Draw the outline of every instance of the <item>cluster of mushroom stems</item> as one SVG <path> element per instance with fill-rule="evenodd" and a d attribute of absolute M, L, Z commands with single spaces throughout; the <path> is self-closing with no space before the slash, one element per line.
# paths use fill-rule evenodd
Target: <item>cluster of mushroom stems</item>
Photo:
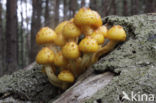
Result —
<path fill-rule="evenodd" d="M 36 36 L 36 40 L 37 44 L 42 45 L 42 48 L 38 53 L 36 57 L 36 62 L 43 65 L 43 69 L 49 80 L 51 84 L 60 88 L 65 89 L 69 87 L 77 78 L 80 75 L 92 64 L 93 64 L 98 60 L 100 56 L 109 52 L 120 42 L 122 42 L 126 40 L 126 34 L 122 26 L 116 25 L 112 26 L 108 31 L 107 27 L 104 25 L 102 25 L 102 20 L 100 15 L 95 11 L 88 8 L 81 8 L 75 15 L 73 18 L 68 21 L 64 21 L 57 26 L 54 30 L 48 27 L 44 27 L 39 30 Z M 109 42 L 104 45 L 105 40 L 109 40 Z"/>

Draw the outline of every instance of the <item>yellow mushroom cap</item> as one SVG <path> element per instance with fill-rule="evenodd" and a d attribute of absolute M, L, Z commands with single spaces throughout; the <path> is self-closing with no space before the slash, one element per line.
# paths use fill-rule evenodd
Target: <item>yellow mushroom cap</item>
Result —
<path fill-rule="evenodd" d="M 99 48 L 98 44 L 95 39 L 94 39 L 90 37 L 87 37 L 82 40 L 81 41 L 79 44 L 79 47 L 80 51 L 88 53 L 92 53 L 97 51 Z"/>
<path fill-rule="evenodd" d="M 53 63 L 54 59 L 54 52 L 50 49 L 47 47 L 43 47 L 45 48 L 42 48 L 39 52 L 36 57 L 36 62 L 40 64 L 49 64 Z"/>
<path fill-rule="evenodd" d="M 106 37 L 108 31 L 106 26 L 102 25 L 104 26 L 101 26 L 94 32 L 101 33 L 105 36 L 103 37 Z"/>
<path fill-rule="evenodd" d="M 102 25 L 102 20 L 100 15 L 95 11 L 88 8 L 81 8 L 76 14 L 74 17 L 74 23 L 79 26 L 84 25 L 88 25 L 96 27 L 98 27 Z"/>
<path fill-rule="evenodd" d="M 60 72 L 58 76 L 58 79 L 62 81 L 71 83 L 74 82 L 74 75 L 68 70 L 64 70 Z"/>
<path fill-rule="evenodd" d="M 63 30 L 63 36 L 66 38 L 73 38 L 78 37 L 81 33 L 80 29 L 72 22 L 69 21 L 64 27 Z"/>
<path fill-rule="evenodd" d="M 126 34 L 123 28 L 123 27 L 120 26 L 120 25 L 116 25 L 114 26 L 108 30 L 108 33 L 106 37 L 111 40 L 118 41 L 125 41 L 126 37 Z"/>
<path fill-rule="evenodd" d="M 64 37 L 61 33 L 58 33 L 55 40 L 54 39 L 54 43 L 58 46 L 64 46 L 66 42 L 65 38 Z"/>
<path fill-rule="evenodd" d="M 57 34 L 62 33 L 63 29 L 66 24 L 67 22 L 68 24 L 68 21 L 64 21 L 60 23 L 55 29 L 55 31 Z"/>
<path fill-rule="evenodd" d="M 44 44 L 49 43 L 53 43 L 54 39 L 56 39 L 56 34 L 51 28 L 47 27 L 44 27 L 40 29 L 36 36 L 36 40 L 37 44 Z"/>
<path fill-rule="evenodd" d="M 68 42 L 62 49 L 62 53 L 65 58 L 70 59 L 75 59 L 79 57 L 80 56 L 80 52 L 77 44 L 76 43 L 71 41 L 72 42 Z"/>
<path fill-rule="evenodd" d="M 65 66 L 67 63 L 66 59 L 64 58 L 61 51 L 55 54 L 54 64 L 58 66 Z"/>
<path fill-rule="evenodd" d="M 91 36 L 92 38 L 96 40 L 98 44 L 103 44 L 104 42 L 104 37 L 102 33 L 93 32 Z"/>
<path fill-rule="evenodd" d="M 85 34 L 87 36 L 91 35 L 94 31 L 94 28 L 93 27 L 84 25 L 85 26 L 81 26 L 81 30 L 83 34 Z"/>

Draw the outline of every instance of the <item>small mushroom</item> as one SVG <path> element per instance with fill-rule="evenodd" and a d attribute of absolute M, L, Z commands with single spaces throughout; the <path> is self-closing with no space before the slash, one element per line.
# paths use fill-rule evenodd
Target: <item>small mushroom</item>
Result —
<path fill-rule="evenodd" d="M 96 11 L 92 10 L 89 8 L 82 8 L 75 14 L 74 19 L 74 23 L 79 26 L 85 25 L 89 25 L 94 27 L 98 27 L 102 25 L 102 21 L 101 17 Z"/>
<path fill-rule="evenodd" d="M 123 28 L 123 27 L 120 26 L 120 25 L 116 25 L 114 26 L 108 30 L 108 35 L 107 33 L 106 38 L 108 38 L 110 40 L 104 47 L 100 49 L 93 55 L 92 60 L 93 63 L 97 61 L 100 56 L 107 53 L 113 49 L 119 42 L 122 42 L 126 40 L 126 33 Z"/>
<path fill-rule="evenodd" d="M 44 68 L 49 80 L 50 80 L 53 85 L 61 87 L 59 86 L 61 86 L 61 82 L 54 73 L 54 69 L 56 68 L 52 67 L 52 63 L 54 62 L 54 57 L 55 59 L 54 52 L 52 50 L 47 47 L 43 47 L 45 48 L 42 48 L 39 52 L 36 57 L 36 60 L 38 64 L 44 64 L 45 65 Z"/>
<path fill-rule="evenodd" d="M 102 20 L 100 15 L 95 11 L 88 8 L 82 8 L 75 14 L 74 19 L 74 23 L 81 28 L 82 32 L 87 36 L 91 34 L 94 30 L 96 28 L 97 28 L 102 25 Z"/>
<path fill-rule="evenodd" d="M 77 44 L 76 43 L 71 41 L 71 42 L 66 43 L 66 44 L 62 49 L 62 53 L 65 58 L 70 59 L 76 59 L 80 56 L 80 52 Z"/>
<path fill-rule="evenodd" d="M 92 33 L 91 36 L 92 38 L 96 40 L 98 44 L 103 44 L 104 42 L 104 35 L 102 33 L 98 32 L 97 33 L 96 31 Z"/>
<path fill-rule="evenodd" d="M 95 30 L 95 33 L 98 33 L 103 34 L 104 37 L 106 37 L 108 31 L 106 26 L 103 25 L 99 27 Z"/>
<path fill-rule="evenodd" d="M 57 35 L 56 36 L 56 40 L 55 38 L 54 42 L 57 46 L 61 46 L 61 47 L 65 45 L 66 41 L 65 38 L 62 33 L 63 33 L 63 29 L 64 27 L 68 22 L 69 21 L 65 21 L 61 23 L 55 28 L 55 31 Z"/>
<path fill-rule="evenodd" d="M 80 36 L 81 32 L 80 29 L 73 22 L 70 21 L 68 23 L 66 23 L 66 25 L 64 26 L 64 28 L 63 28 L 63 35 L 67 40 L 74 40 L 74 41 L 79 38 L 78 37 Z M 74 39 L 75 39 L 75 40 Z"/>
<path fill-rule="evenodd" d="M 74 75 L 68 70 L 62 70 L 59 74 L 58 76 L 59 80 L 70 83 L 73 83 L 74 81 Z"/>
<path fill-rule="evenodd" d="M 43 47 L 45 48 L 42 48 L 39 52 L 36 57 L 36 62 L 39 64 L 49 64 L 53 63 L 54 59 L 54 52 L 50 49 L 47 47 Z"/>
<path fill-rule="evenodd" d="M 55 30 L 54 32 L 51 28 L 47 27 L 44 27 L 40 29 L 36 36 L 36 40 L 37 44 L 47 46 L 55 52 L 56 52 L 56 49 L 54 45 L 53 47 L 53 43 L 57 36 L 56 35 Z"/>
<path fill-rule="evenodd" d="M 64 57 L 61 51 L 60 51 L 55 54 L 54 63 L 56 66 L 63 67 L 66 65 L 67 65 L 67 61 Z"/>
<path fill-rule="evenodd" d="M 94 52 L 95 53 L 99 48 L 99 46 L 95 39 L 94 39 L 90 37 L 86 37 L 79 43 L 79 47 L 80 51 L 84 53 L 82 59 L 81 63 L 81 67 L 82 71 L 81 69 L 82 73 L 89 64 L 90 64 L 90 60 Z"/>
<path fill-rule="evenodd" d="M 71 41 L 69 42 L 62 48 L 62 52 L 63 56 L 67 59 L 69 64 L 68 67 L 72 72 L 76 77 L 76 66 L 75 68 L 76 64 L 76 61 L 75 61 L 80 55 L 79 47 L 78 46 L 75 42 Z"/>

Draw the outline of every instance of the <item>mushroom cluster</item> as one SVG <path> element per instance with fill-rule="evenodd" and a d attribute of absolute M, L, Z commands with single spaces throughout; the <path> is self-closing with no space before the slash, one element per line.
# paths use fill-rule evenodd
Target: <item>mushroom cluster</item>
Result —
<path fill-rule="evenodd" d="M 42 64 L 44 68 L 43 69 L 46 74 L 47 75 L 50 82 L 51 83 L 55 86 L 65 89 L 75 81 L 77 77 L 83 73 L 88 67 L 89 66 L 97 61 L 101 55 L 105 54 L 112 50 L 118 43 L 118 42 L 122 42 L 126 40 L 126 34 L 124 30 L 121 26 L 117 25 L 115 25 L 108 30 L 106 26 L 102 24 L 102 20 L 100 15 L 95 11 L 88 8 L 81 8 L 75 15 L 72 19 L 68 21 L 64 21 L 57 26 L 54 31 L 48 27 L 44 27 L 40 29 L 36 36 L 36 40 L 37 44 L 42 45 L 43 47 L 39 52 L 36 57 L 36 61 L 38 64 Z M 104 43 L 107 38 L 109 41 L 108 43 Z"/>

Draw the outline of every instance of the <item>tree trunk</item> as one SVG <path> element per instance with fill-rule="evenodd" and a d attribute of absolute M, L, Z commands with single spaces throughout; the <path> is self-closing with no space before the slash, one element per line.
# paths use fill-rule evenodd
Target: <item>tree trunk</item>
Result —
<path fill-rule="evenodd" d="M 6 22 L 6 35 L 5 33 L 6 37 L 5 36 L 6 40 L 6 56 L 5 54 L 6 65 L 5 74 L 6 72 L 8 73 L 14 71 L 17 67 L 17 10 L 16 12 L 17 8 L 17 0 L 7 0 L 7 5 L 6 3 L 7 8 L 6 17 L 7 21 Z"/>
<path fill-rule="evenodd" d="M 70 17 L 71 19 L 74 15 L 78 7 L 77 0 L 70 0 L 69 8 L 70 12 Z"/>
<path fill-rule="evenodd" d="M 49 13 L 49 0 L 46 0 L 45 4 L 46 2 L 45 7 L 45 13 L 44 11 L 45 15 L 44 16 L 45 20 L 45 24 L 43 25 L 48 26 L 50 26 L 50 22 Z"/>
<path fill-rule="evenodd" d="M 90 8 L 94 10 L 97 10 L 97 0 L 90 0 Z"/>
<path fill-rule="evenodd" d="M 127 38 L 126 42 L 121 43 L 117 46 L 108 54 L 102 57 L 99 61 L 89 68 L 85 73 L 81 75 L 73 86 L 72 86 L 63 93 L 57 88 L 49 84 L 45 75 L 41 71 L 42 67 L 34 63 L 28 67 L 16 72 L 11 75 L 7 75 L 1 78 L 0 79 L 0 102 L 13 102 L 17 103 L 21 102 L 41 103 L 39 102 L 47 103 L 49 100 L 49 103 L 109 103 L 128 103 L 130 102 L 123 98 L 123 91 L 129 95 L 133 92 L 143 94 L 151 94 L 156 95 L 156 82 L 155 84 L 156 78 L 156 60 L 155 62 L 156 56 L 156 47 L 155 49 L 156 41 L 155 43 L 156 25 L 155 23 L 156 19 L 156 14 L 145 14 L 143 15 L 137 15 L 129 17 L 125 17 L 111 16 L 104 18 L 103 21 L 105 23 L 109 26 L 115 25 L 119 25 L 123 26 L 127 34 Z M 156 102 L 155 98 L 152 103 Z"/>
<path fill-rule="evenodd" d="M 57 24 L 58 26 L 59 20 L 59 8 L 60 0 L 55 0 L 55 8 L 54 12 L 55 10 L 54 14 L 55 12 L 54 19 L 55 23 L 54 27 L 56 27 Z"/>
<path fill-rule="evenodd" d="M 0 69 L 1 67 L 0 72 L 0 77 L 3 73 L 2 74 L 3 70 L 2 72 L 3 65 L 2 67 L 3 61 L 3 47 L 2 49 L 3 44 L 2 46 L 3 40 L 2 42 L 3 38 L 2 40 L 3 36 L 2 38 L 3 34 L 3 30 L 2 23 L 3 25 L 2 18 L 2 5 L 1 0 L 0 1 Z"/>
<path fill-rule="evenodd" d="M 81 8 L 85 6 L 85 0 L 81 0 Z"/>
<path fill-rule="evenodd" d="M 24 64 L 23 58 L 24 60 L 23 55 L 23 41 L 24 43 L 23 36 L 23 32 L 24 34 L 23 29 L 24 29 L 23 26 L 24 19 L 23 16 L 23 11 L 20 12 L 21 21 L 20 25 L 18 31 L 19 29 L 18 36 L 18 66 L 19 64 L 20 68 L 23 68 L 23 62 Z M 23 2 L 21 1 L 23 0 L 20 0 L 20 4 L 21 6 Z M 23 7 L 22 7 L 19 9 L 23 10 Z"/>
<path fill-rule="evenodd" d="M 68 2 L 67 1 L 69 0 L 63 0 L 64 2 L 63 3 L 64 7 L 63 12 L 64 16 L 64 20 L 67 20 L 68 18 L 67 11 L 68 13 Z"/>
<path fill-rule="evenodd" d="M 128 15 L 128 9 L 127 4 L 127 0 L 124 0 L 123 3 L 123 15 L 126 16 Z"/>
<path fill-rule="evenodd" d="M 31 45 L 30 58 L 30 62 L 33 62 L 35 59 L 37 52 L 39 50 L 39 46 L 36 44 L 36 40 L 35 37 L 36 39 L 36 34 L 39 30 L 41 27 L 41 20 L 42 6 L 42 1 L 40 0 L 32 0 L 33 12 L 32 13 L 31 28 Z"/>
<path fill-rule="evenodd" d="M 113 0 L 112 2 L 113 14 L 114 15 L 118 14 L 117 13 L 116 8 L 117 10 L 116 5 L 116 0 Z"/>

